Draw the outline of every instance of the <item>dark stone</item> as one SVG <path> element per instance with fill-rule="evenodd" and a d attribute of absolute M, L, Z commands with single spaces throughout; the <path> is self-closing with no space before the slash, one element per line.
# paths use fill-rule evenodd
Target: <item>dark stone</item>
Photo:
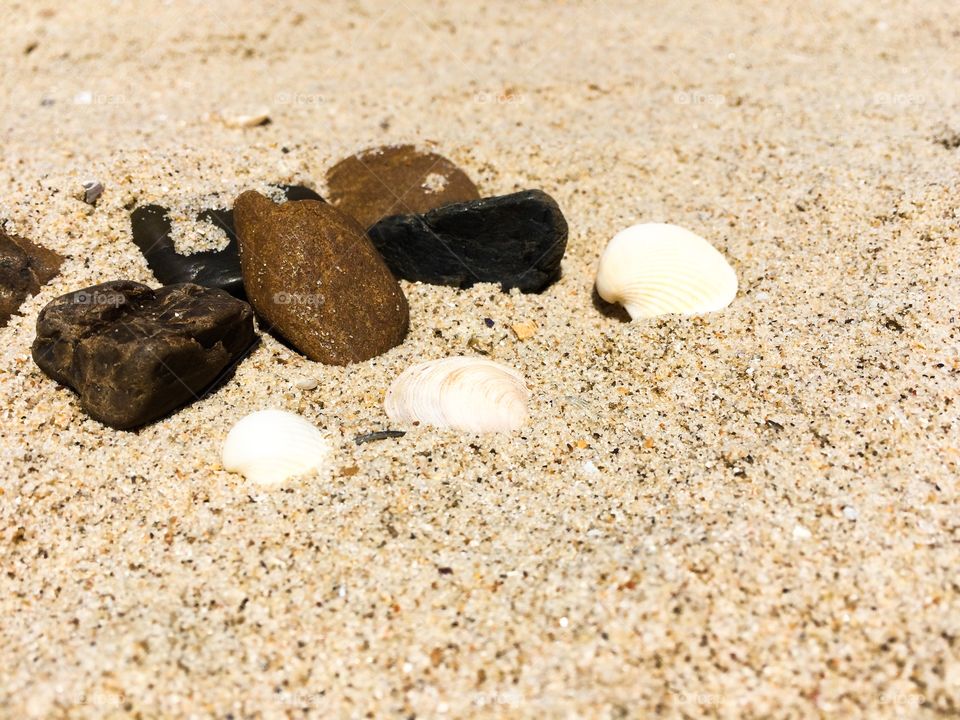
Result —
<path fill-rule="evenodd" d="M 361 445 L 366 443 L 401 437 L 405 435 L 406 431 L 388 430 L 383 430 L 365 434 L 357 435 L 354 439 L 355 445 Z"/>
<path fill-rule="evenodd" d="M 327 179 L 330 201 L 338 209 L 357 220 L 366 229 L 385 217 L 400 214 L 421 214 L 448 204 L 479 199 L 480 195 L 475 185 L 463 171 L 446 158 L 435 153 L 419 151 L 412 145 L 373 147 L 342 160 L 328 171 Z"/>
<path fill-rule="evenodd" d="M 538 190 L 529 190 L 508 195 L 446 206 L 422 215 L 404 215 L 385 218 L 369 229 L 368 234 L 396 276 L 408 280 L 465 288 L 479 282 L 498 282 L 504 292 L 516 287 L 525 292 L 539 292 L 558 278 L 567 240 L 567 223 L 556 202 L 547 194 Z"/>
<path fill-rule="evenodd" d="M 251 190 L 240 195 L 234 203 L 244 284 L 251 304 L 268 325 L 310 359 L 329 364 L 341 365 L 363 361 L 386 351 L 403 341 L 409 325 L 409 309 L 401 288 L 357 222 L 326 203 L 306 200 L 279 204 Z"/>
<path fill-rule="evenodd" d="M 170 236 L 172 225 L 166 208 L 158 205 L 148 205 L 135 209 L 131 215 L 133 240 L 145 257 L 149 267 L 161 284 L 192 283 L 214 288 L 220 288 L 241 299 L 245 297 L 232 209 L 205 209 L 197 217 L 198 221 L 211 223 L 224 231 L 229 241 L 227 246 L 221 250 L 203 251 L 188 255 L 178 253 Z M 288 201 L 314 200 L 322 201 L 321 197 L 307 187 L 280 185 Z"/>
<path fill-rule="evenodd" d="M 142 426 L 202 397 L 224 380 L 256 342 L 252 307 L 220 290 L 192 284 L 171 285 L 154 290 L 140 283 L 122 280 L 109 282 L 64 295 L 50 302 L 39 314 L 32 352 L 36 364 L 53 379 L 78 391 L 81 406 L 92 418 L 120 430 Z"/>
<path fill-rule="evenodd" d="M 24 238 L 8 235 L 0 230 L 0 327 L 5 326 L 12 315 L 16 314 L 23 303 L 28 297 L 37 293 L 41 287 L 57 275 L 63 259 L 59 254 L 35 244 Z"/>

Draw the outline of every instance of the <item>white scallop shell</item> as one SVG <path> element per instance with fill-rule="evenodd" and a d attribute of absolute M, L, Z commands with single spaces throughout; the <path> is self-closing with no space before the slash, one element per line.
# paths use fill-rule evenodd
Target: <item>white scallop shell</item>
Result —
<path fill-rule="evenodd" d="M 387 415 L 392 421 L 403 424 L 419 423 L 438 427 L 478 433 L 515 431 L 524 425 L 527 419 L 527 404 L 529 392 L 522 376 L 514 369 L 486 359 L 474 357 L 449 357 L 418 364 L 407 369 L 393 382 L 387 393 L 384 404 Z"/>
<path fill-rule="evenodd" d="M 633 319 L 672 313 L 690 315 L 720 310 L 730 304 L 736 296 L 738 285 L 736 273 L 724 257 L 705 239 L 679 226 L 662 223 L 637 224 L 620 232 L 611 240 L 601 256 L 596 276 L 596 290 L 605 301 L 622 304 Z"/>
<path fill-rule="evenodd" d="M 329 445 L 318 429 L 300 415 L 276 409 L 268 409 L 249 414 L 236 423 L 228 434 L 222 449 L 222 464 L 226 470 L 243 474 L 247 479 L 259 484 L 274 485 L 294 476 L 305 474 L 320 467 L 329 453 Z"/>

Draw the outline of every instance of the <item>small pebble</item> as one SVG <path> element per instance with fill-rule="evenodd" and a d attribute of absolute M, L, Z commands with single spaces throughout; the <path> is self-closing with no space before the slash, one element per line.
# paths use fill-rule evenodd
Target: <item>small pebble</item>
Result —
<path fill-rule="evenodd" d="M 511 328 L 519 340 L 524 341 L 534 336 L 538 328 L 536 324 L 532 321 L 525 321 L 512 324 Z"/>
<path fill-rule="evenodd" d="M 312 377 L 304 377 L 298 379 L 294 382 L 294 386 L 302 390 L 314 390 L 319 384 L 317 379 Z"/>
<path fill-rule="evenodd" d="M 804 540 L 809 539 L 813 536 L 810 531 L 802 525 L 798 524 L 793 529 L 792 535 L 795 540 Z"/>
<path fill-rule="evenodd" d="M 842 512 L 845 518 L 850 521 L 855 521 L 858 519 L 859 515 L 858 511 L 855 507 L 847 505 L 843 507 Z"/>
<path fill-rule="evenodd" d="M 393 438 L 398 438 L 403 436 L 407 433 L 405 431 L 387 430 L 357 435 L 354 440 L 357 445 Z"/>
<path fill-rule="evenodd" d="M 95 206 L 97 201 L 104 191 L 104 187 L 100 182 L 94 181 L 88 181 L 83 184 L 83 189 L 82 198 L 85 203 Z"/>
<path fill-rule="evenodd" d="M 492 319 L 488 317 L 489 318 L 484 318 L 484 322 L 487 327 L 492 329 L 495 325 L 495 321 Z"/>
<path fill-rule="evenodd" d="M 226 115 L 221 115 L 220 118 L 224 125 L 231 128 L 245 128 L 265 125 L 270 122 L 270 111 L 266 108 L 262 108 L 255 112 L 248 114 Z"/>

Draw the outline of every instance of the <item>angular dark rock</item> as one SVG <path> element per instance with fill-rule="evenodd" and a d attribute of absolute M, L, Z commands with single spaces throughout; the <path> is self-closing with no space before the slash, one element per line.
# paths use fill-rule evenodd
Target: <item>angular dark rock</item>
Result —
<path fill-rule="evenodd" d="M 368 228 L 381 219 L 390 215 L 423 213 L 448 204 L 479 199 L 480 195 L 475 185 L 463 171 L 446 158 L 435 153 L 417 150 L 412 144 L 371 148 L 344 159 L 331 168 L 326 175 L 331 204 L 358 221 L 364 228 Z"/>
<path fill-rule="evenodd" d="M 516 287 L 525 292 L 539 292 L 558 278 L 567 240 L 567 223 L 556 202 L 547 194 L 537 189 L 502 196 L 444 206 L 423 215 L 404 215 L 385 218 L 367 230 L 371 239 L 397 277 L 409 280 L 465 288 L 479 282 L 498 282 L 504 292 Z"/>
<path fill-rule="evenodd" d="M 140 249 L 155 277 L 161 284 L 194 283 L 208 287 L 223 289 L 241 299 L 245 297 L 232 209 L 205 209 L 196 217 L 199 222 L 209 222 L 224 231 L 229 241 L 227 246 L 221 250 L 203 251 L 187 255 L 178 253 L 170 236 L 172 228 L 167 209 L 159 205 L 147 205 L 134 210 L 131 216 L 133 240 Z M 321 197 L 307 187 L 280 185 L 288 201 L 313 200 L 323 201 Z"/>
<path fill-rule="evenodd" d="M 37 293 L 43 285 L 56 276 L 64 259 L 58 254 L 20 237 L 7 235 L 0 229 L 0 327 L 5 326 L 12 315 L 16 314 L 23 302 L 30 296 Z"/>
<path fill-rule="evenodd" d="M 320 202 L 305 201 L 277 204 L 257 192 L 249 191 L 236 198 L 235 210 L 243 277 L 248 297 L 259 315 L 292 345 L 310 359 L 329 364 L 343 365 L 369 359 L 401 343 L 406 334 L 410 317 L 407 302 L 401 288 L 359 225 L 331 205 Z"/>
<path fill-rule="evenodd" d="M 32 354 L 35 362 L 48 376 L 78 392 L 81 407 L 93 418 L 117 429 L 130 429 L 149 423 L 199 398 L 225 378 L 256 341 L 252 307 L 222 291 L 193 284 L 170 285 L 155 290 L 136 282 L 122 280 L 109 282 L 64 295 L 50 302 L 39 314 Z"/>
<path fill-rule="evenodd" d="M 403 437 L 406 433 L 405 431 L 389 430 L 383 430 L 355 436 L 354 440 L 356 445 L 361 445 L 366 443 L 380 441 L 385 439 L 389 439 Z"/>

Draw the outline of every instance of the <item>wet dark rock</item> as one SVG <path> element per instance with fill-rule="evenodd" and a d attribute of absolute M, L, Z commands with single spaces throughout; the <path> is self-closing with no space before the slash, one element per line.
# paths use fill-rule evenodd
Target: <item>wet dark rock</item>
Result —
<path fill-rule="evenodd" d="M 57 275 L 63 259 L 59 254 L 35 244 L 21 237 L 9 235 L 0 230 L 0 327 L 5 326 L 12 315 L 16 314 L 23 303 L 28 297 L 37 293 L 41 287 Z"/>
<path fill-rule="evenodd" d="M 229 242 L 222 250 L 203 251 L 187 255 L 178 253 L 170 236 L 172 228 L 167 209 L 159 205 L 147 205 L 134 210 L 131 216 L 133 240 L 145 257 L 150 268 L 159 282 L 163 284 L 192 283 L 214 288 L 220 288 L 241 299 L 245 297 L 232 209 L 205 209 L 197 217 L 198 221 L 211 223 L 225 232 Z M 288 201 L 314 200 L 322 201 L 321 197 L 307 187 L 280 185 Z"/>
<path fill-rule="evenodd" d="M 497 282 L 505 292 L 515 287 L 524 292 L 539 292 L 558 278 L 567 240 L 567 223 L 556 202 L 547 194 L 538 190 L 529 190 L 509 195 L 444 206 L 423 215 L 402 215 L 385 218 L 369 229 L 368 234 L 396 276 L 408 280 L 465 288 L 479 282 Z"/>
<path fill-rule="evenodd" d="M 35 362 L 48 376 L 78 392 L 81 407 L 93 418 L 116 429 L 131 429 L 161 418 L 177 408 L 201 398 L 225 379 L 256 342 L 252 307 L 222 291 L 193 284 L 170 285 L 155 290 L 136 282 L 120 280 L 108 282 L 64 295 L 50 302 L 39 314 L 32 352 Z"/>

